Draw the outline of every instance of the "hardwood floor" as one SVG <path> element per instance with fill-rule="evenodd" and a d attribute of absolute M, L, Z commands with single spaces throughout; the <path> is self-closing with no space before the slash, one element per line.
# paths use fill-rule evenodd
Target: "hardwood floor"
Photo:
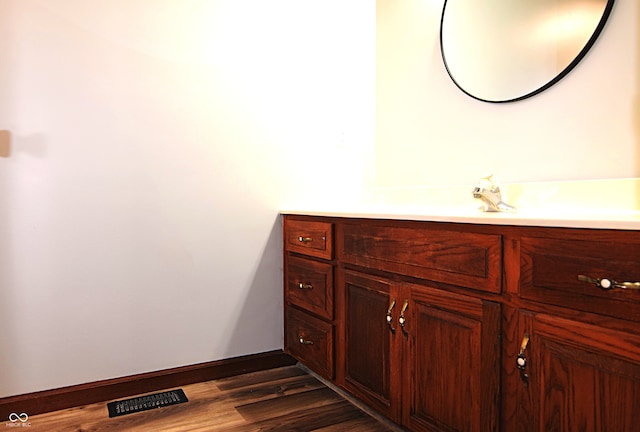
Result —
<path fill-rule="evenodd" d="M 107 403 L 100 403 L 32 416 L 29 421 L 31 431 L 63 432 L 72 431 L 80 432 L 107 431 L 171 431 L 175 432 L 198 431 L 236 431 L 241 432 L 270 431 L 375 432 L 398 431 L 394 426 L 380 422 L 357 407 L 298 366 L 290 366 L 228 378 L 181 386 L 190 402 L 112 418 L 108 417 Z"/>

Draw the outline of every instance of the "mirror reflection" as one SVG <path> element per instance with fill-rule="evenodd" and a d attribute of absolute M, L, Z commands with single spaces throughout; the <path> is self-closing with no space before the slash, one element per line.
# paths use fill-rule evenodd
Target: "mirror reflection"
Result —
<path fill-rule="evenodd" d="M 614 0 L 445 0 L 441 20 L 440 39 L 442 56 L 449 75 L 459 88 L 472 97 L 489 102 L 505 102 L 518 100 L 534 95 L 551 86 L 564 76 L 578 63 L 595 41 L 610 13 Z"/>

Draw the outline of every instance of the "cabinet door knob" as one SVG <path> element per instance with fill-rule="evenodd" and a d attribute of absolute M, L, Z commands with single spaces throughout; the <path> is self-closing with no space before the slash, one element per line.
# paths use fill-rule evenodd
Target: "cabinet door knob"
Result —
<path fill-rule="evenodd" d="M 393 326 L 392 310 L 395 307 L 396 301 L 394 297 L 391 301 L 386 314 L 386 321 L 389 327 L 392 332 L 395 332 L 396 330 Z"/>
<path fill-rule="evenodd" d="M 409 303 L 408 299 L 405 299 L 398 321 L 405 336 L 408 336 L 408 333 L 405 328 L 406 322 L 405 313 L 408 307 Z"/>
<path fill-rule="evenodd" d="M 608 290 L 616 288 L 623 289 L 640 289 L 640 282 L 619 282 L 615 280 L 607 278 L 594 278 L 584 275 L 578 275 L 577 278 L 580 281 L 588 283 L 594 284 L 604 290 Z"/>
<path fill-rule="evenodd" d="M 310 237 L 299 236 L 298 239 L 299 242 L 304 243 L 312 242 L 314 238 Z"/>
<path fill-rule="evenodd" d="M 313 285 L 311 284 L 306 284 L 302 282 L 299 282 L 298 284 L 298 288 L 302 290 L 308 289 L 306 290 L 311 290 L 313 289 Z"/>
<path fill-rule="evenodd" d="M 521 378 L 525 385 L 528 385 L 528 379 L 529 377 L 526 371 L 527 361 L 525 354 L 525 350 L 527 349 L 529 343 L 530 337 L 528 333 L 525 333 L 521 342 L 520 350 L 516 360 L 516 364 L 520 372 Z"/>

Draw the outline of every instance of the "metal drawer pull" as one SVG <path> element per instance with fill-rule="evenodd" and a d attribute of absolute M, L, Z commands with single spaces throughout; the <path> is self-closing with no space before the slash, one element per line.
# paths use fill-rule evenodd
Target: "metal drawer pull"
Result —
<path fill-rule="evenodd" d="M 626 289 L 640 289 L 640 282 L 619 282 L 611 279 L 605 278 L 592 278 L 588 276 L 584 275 L 578 275 L 577 278 L 580 281 L 594 284 L 603 289 L 607 290 L 615 288 Z"/>
<path fill-rule="evenodd" d="M 301 282 L 298 284 L 298 288 L 301 289 L 306 289 L 310 290 L 313 289 L 313 285 L 311 284 L 306 284 Z"/>
<path fill-rule="evenodd" d="M 386 314 L 386 321 L 389 327 L 392 332 L 395 332 L 396 330 L 393 326 L 392 310 L 395 306 L 396 302 L 395 298 L 393 298 L 390 304 Z"/>
<path fill-rule="evenodd" d="M 522 380 L 525 385 L 528 385 L 528 381 L 529 377 L 526 371 L 527 361 L 525 355 L 525 351 L 529 343 L 530 338 L 528 333 L 525 333 L 521 343 L 520 350 L 516 360 L 516 365 L 520 371 L 520 375 Z"/>
<path fill-rule="evenodd" d="M 303 345 L 313 345 L 314 343 L 313 341 L 307 340 L 303 338 L 304 337 L 300 335 L 299 338 L 299 343 Z"/>
<path fill-rule="evenodd" d="M 298 239 L 299 242 L 304 243 L 312 242 L 314 238 L 308 237 L 299 236 Z"/>

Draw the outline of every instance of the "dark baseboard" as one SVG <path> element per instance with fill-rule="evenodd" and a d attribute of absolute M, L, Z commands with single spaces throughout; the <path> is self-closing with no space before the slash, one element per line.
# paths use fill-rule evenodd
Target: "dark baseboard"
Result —
<path fill-rule="evenodd" d="M 0 398 L 0 422 L 6 420 L 11 413 L 27 413 L 29 416 L 79 406 L 118 399 L 169 388 L 213 380 L 268 369 L 297 364 L 295 360 L 281 350 L 274 351 L 232 358 L 175 368 L 112 379 L 31 393 L 15 396 Z"/>

